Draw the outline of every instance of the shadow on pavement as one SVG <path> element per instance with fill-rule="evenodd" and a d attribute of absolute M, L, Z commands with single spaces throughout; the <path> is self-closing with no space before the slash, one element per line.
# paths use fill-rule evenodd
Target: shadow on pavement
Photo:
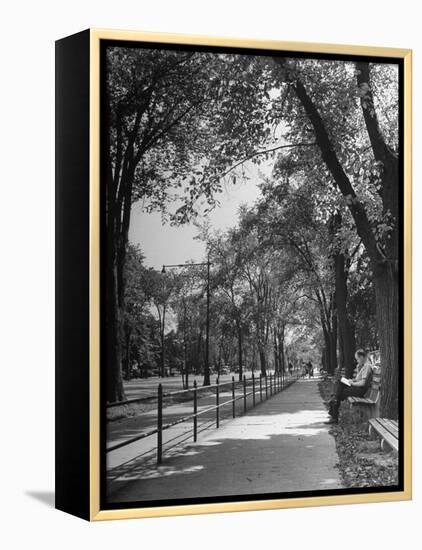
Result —
<path fill-rule="evenodd" d="M 232 422 L 226 422 L 220 429 L 207 432 L 203 439 L 194 444 L 172 450 L 166 454 L 163 465 L 157 467 L 154 462 L 134 461 L 126 471 L 122 468 L 121 477 L 110 484 L 109 502 L 143 501 L 206 497 L 211 497 L 335 489 L 341 487 L 338 472 L 336 468 L 337 458 L 334 441 L 323 422 L 327 420 L 327 413 L 320 397 L 308 383 L 300 383 L 285 400 L 281 393 Z"/>

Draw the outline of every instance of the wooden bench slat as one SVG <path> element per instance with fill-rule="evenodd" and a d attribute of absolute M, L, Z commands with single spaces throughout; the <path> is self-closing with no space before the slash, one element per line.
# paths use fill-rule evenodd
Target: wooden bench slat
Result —
<path fill-rule="evenodd" d="M 376 401 L 372 399 L 363 397 L 352 397 L 349 399 L 353 399 L 352 403 L 359 403 L 373 405 L 377 402 Z"/>
<path fill-rule="evenodd" d="M 396 451 L 398 451 L 398 438 L 389 431 L 386 427 L 385 419 L 376 418 L 374 419 L 370 419 L 369 422 L 370 426 L 381 436 L 382 440 L 389 444 L 387 445 Z M 387 424 L 390 426 L 392 424 Z"/>
<path fill-rule="evenodd" d="M 396 437 L 398 437 L 399 430 L 398 429 L 398 425 L 389 419 L 382 419 L 383 421 L 383 425 L 385 428 L 386 429 Z"/>
<path fill-rule="evenodd" d="M 366 393 L 364 397 L 348 397 L 348 401 L 351 406 L 362 407 L 369 416 L 375 417 L 379 413 L 378 409 L 379 405 L 381 382 L 381 367 L 372 367 L 372 375 L 371 384 Z"/>
<path fill-rule="evenodd" d="M 379 424 L 389 431 L 393 433 L 398 433 L 398 424 L 390 419 L 379 418 L 378 420 Z"/>
<path fill-rule="evenodd" d="M 385 430 L 382 434 L 382 438 L 388 445 L 390 447 L 396 451 L 398 451 L 398 439 L 389 432 Z M 383 449 L 383 444 L 382 447 Z"/>
<path fill-rule="evenodd" d="M 397 421 L 390 419 L 386 419 L 388 424 L 392 427 L 391 428 L 397 431 L 399 430 L 399 426 Z"/>

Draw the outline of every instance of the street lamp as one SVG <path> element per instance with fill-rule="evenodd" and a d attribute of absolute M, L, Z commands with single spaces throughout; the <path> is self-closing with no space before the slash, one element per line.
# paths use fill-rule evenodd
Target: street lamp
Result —
<path fill-rule="evenodd" d="M 204 381 L 203 385 L 206 386 L 210 385 L 210 376 L 209 353 L 209 343 L 210 321 L 210 269 L 211 263 L 209 260 L 209 254 L 208 257 L 207 262 L 192 263 L 178 264 L 166 264 L 162 266 L 161 274 L 165 274 L 167 268 L 180 268 L 194 266 L 207 266 L 207 277 L 206 300 L 207 307 L 206 320 L 206 343 L 205 356 L 204 377 Z"/>

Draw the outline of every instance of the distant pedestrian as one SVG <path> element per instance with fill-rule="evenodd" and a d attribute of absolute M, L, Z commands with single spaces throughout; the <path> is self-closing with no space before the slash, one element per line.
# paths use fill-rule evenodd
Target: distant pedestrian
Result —
<path fill-rule="evenodd" d="M 307 365 L 307 369 L 308 375 L 309 378 L 313 377 L 314 374 L 314 370 L 313 365 L 311 361 L 309 361 Z"/>
<path fill-rule="evenodd" d="M 293 371 L 293 366 L 291 362 L 289 360 L 288 366 L 288 370 L 290 375 L 292 375 Z"/>

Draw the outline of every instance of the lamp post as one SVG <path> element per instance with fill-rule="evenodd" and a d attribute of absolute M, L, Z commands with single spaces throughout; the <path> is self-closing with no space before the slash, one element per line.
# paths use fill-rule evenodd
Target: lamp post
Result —
<path fill-rule="evenodd" d="M 203 385 L 206 386 L 210 385 L 210 376 L 209 353 L 209 342 L 210 320 L 210 269 L 211 263 L 209 260 L 209 254 L 208 257 L 207 262 L 192 263 L 180 264 L 166 264 L 162 266 L 161 273 L 165 274 L 167 268 L 180 268 L 194 266 L 207 266 L 207 275 L 206 298 L 206 344 L 205 355 L 204 376 L 204 380 Z"/>

